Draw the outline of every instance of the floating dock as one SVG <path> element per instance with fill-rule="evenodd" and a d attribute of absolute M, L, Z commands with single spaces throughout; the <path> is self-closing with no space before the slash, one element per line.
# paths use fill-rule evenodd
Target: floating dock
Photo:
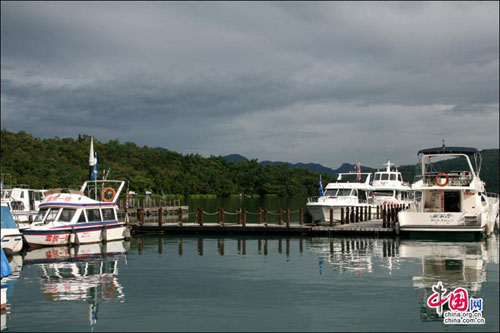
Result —
<path fill-rule="evenodd" d="M 242 235 L 329 236 L 340 234 L 387 235 L 397 234 L 396 226 L 397 214 L 403 207 L 396 206 L 388 207 L 378 207 L 372 214 L 371 210 L 355 209 L 351 207 L 342 207 L 342 219 L 316 223 L 304 223 L 303 214 L 303 208 L 292 213 L 289 209 L 275 212 L 264 210 L 254 213 L 247 212 L 243 209 L 233 213 L 225 212 L 222 208 L 213 213 L 207 213 L 200 209 L 196 212 L 188 213 L 188 219 L 191 214 L 196 214 L 196 221 L 185 221 L 185 214 L 179 208 L 178 215 L 178 221 L 164 220 L 161 207 L 153 219 L 151 214 L 147 214 L 147 210 L 138 210 L 136 220 L 129 223 L 133 233 L 142 234 L 221 234 Z M 235 223 L 225 223 L 225 215 L 234 215 L 238 217 Z M 247 223 L 247 214 L 257 215 L 257 223 Z M 204 222 L 204 216 L 217 215 L 217 222 Z M 269 223 L 269 214 L 277 216 L 277 222 Z M 294 213 L 298 213 L 300 220 L 292 221 L 290 217 Z M 151 218 L 145 218 L 146 214 Z"/>

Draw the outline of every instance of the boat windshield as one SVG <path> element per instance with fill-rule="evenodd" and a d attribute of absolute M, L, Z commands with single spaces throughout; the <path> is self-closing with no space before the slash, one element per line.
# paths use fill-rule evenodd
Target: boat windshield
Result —
<path fill-rule="evenodd" d="M 350 196 L 351 194 L 351 189 L 330 189 L 325 192 L 325 196 L 335 197 L 346 196 Z"/>
<path fill-rule="evenodd" d="M 48 208 L 44 208 L 39 210 L 34 220 L 34 222 L 41 222 L 45 216 L 49 209 Z"/>
<path fill-rule="evenodd" d="M 379 190 L 372 192 L 372 195 L 376 197 L 390 197 L 394 196 L 394 191 L 392 190 Z"/>
<path fill-rule="evenodd" d="M 46 224 L 54 221 L 60 209 L 58 208 L 50 208 L 46 218 L 45 221 Z"/>

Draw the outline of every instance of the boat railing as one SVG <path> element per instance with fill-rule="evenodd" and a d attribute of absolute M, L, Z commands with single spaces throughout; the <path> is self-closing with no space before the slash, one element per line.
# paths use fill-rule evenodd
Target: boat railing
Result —
<path fill-rule="evenodd" d="M 319 200 L 320 196 L 315 196 L 311 197 L 308 197 L 307 200 L 308 203 L 315 203 L 319 202 Z"/>
<path fill-rule="evenodd" d="M 453 171 L 445 173 L 448 179 L 448 186 L 468 186 L 471 182 L 474 176 L 470 172 L 464 171 Z M 436 177 L 441 177 L 442 172 L 426 172 L 423 178 L 424 184 L 428 186 L 432 186 L 436 185 Z M 443 174 L 443 178 L 445 177 Z"/>

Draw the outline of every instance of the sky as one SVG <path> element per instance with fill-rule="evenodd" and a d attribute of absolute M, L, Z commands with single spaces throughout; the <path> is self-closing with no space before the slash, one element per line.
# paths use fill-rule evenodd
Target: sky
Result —
<path fill-rule="evenodd" d="M 103 143 L 111 139 L 155 147 L 162 147 L 185 154 L 222 155 L 237 153 L 251 159 L 308 163 L 312 162 L 335 168 L 346 162 L 381 168 L 388 158 L 397 165 L 415 163 L 419 149 L 440 146 L 470 146 L 482 149 L 499 147 L 499 2 L 470 2 L 1 2 L 1 128 L 16 132 L 23 130 L 37 137 L 76 137 L 80 134 L 91 135 Z"/>

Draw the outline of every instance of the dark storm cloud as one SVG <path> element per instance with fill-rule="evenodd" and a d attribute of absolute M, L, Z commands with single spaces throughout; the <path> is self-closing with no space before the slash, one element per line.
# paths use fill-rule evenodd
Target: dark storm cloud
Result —
<path fill-rule="evenodd" d="M 329 165 L 366 158 L 362 163 L 377 166 L 388 157 L 403 162 L 413 159 L 414 152 L 424 146 L 435 145 L 443 138 L 461 145 L 474 145 L 482 148 L 498 146 L 499 6 L 496 2 L 451 3 L 421 2 L 413 3 L 273 2 L 269 3 L 95 2 L 6 3 L 2 2 L 2 127 L 12 130 L 25 130 L 39 136 L 75 136 L 79 133 L 94 134 L 102 141 L 112 138 L 187 152 L 214 154 L 241 153 L 251 158 L 325 163 Z M 476 133 L 465 140 L 460 133 L 469 127 Z"/>

